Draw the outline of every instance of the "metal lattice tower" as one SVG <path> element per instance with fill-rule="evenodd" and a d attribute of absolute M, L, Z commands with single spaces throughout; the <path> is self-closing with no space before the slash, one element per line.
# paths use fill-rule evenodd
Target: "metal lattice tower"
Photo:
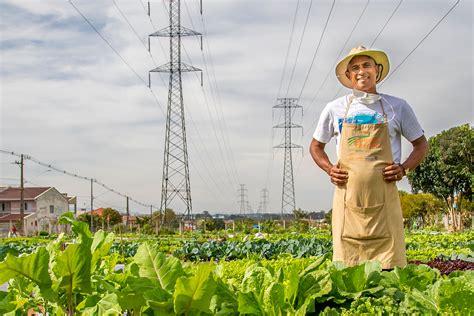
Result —
<path fill-rule="evenodd" d="M 246 195 L 247 189 L 245 189 L 245 184 L 240 184 L 240 189 L 238 190 L 239 194 L 240 213 L 240 215 L 244 215 L 246 213 L 246 209 L 248 204 L 248 202 L 246 199 Z"/>
<path fill-rule="evenodd" d="M 292 121 L 292 115 L 293 109 L 303 108 L 295 103 L 299 100 L 296 98 L 277 98 L 278 104 L 272 108 L 277 109 L 284 109 L 284 123 L 276 125 L 273 128 L 284 128 L 285 139 L 284 143 L 273 147 L 276 148 L 284 148 L 285 151 L 284 156 L 283 183 L 282 196 L 282 205 L 281 212 L 282 218 L 284 213 L 290 213 L 296 208 L 293 171 L 292 154 L 292 148 L 302 148 L 302 147 L 291 142 L 291 130 L 294 128 L 302 128 L 302 126 L 294 124 Z"/>
<path fill-rule="evenodd" d="M 190 221 L 192 212 L 191 188 L 190 183 L 187 146 L 181 72 L 200 71 L 202 70 L 181 62 L 181 37 L 186 36 L 202 35 L 199 33 L 181 26 L 180 13 L 180 0 L 169 0 L 169 26 L 148 36 L 151 37 L 169 37 L 170 51 L 170 62 L 156 68 L 149 72 L 169 73 L 169 85 L 167 111 L 165 140 L 161 200 L 161 212 L 165 211 L 175 197 L 179 197 L 184 203 L 185 207 L 185 218 Z"/>
<path fill-rule="evenodd" d="M 262 193 L 261 197 L 262 201 L 262 207 L 261 211 L 264 213 L 268 212 L 267 211 L 268 197 L 268 189 L 264 188 L 263 190 L 262 188 Z"/>

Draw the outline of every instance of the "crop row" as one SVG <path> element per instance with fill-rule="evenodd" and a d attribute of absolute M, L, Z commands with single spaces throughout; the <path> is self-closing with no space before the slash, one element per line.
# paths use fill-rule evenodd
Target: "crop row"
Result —
<path fill-rule="evenodd" d="M 377 262 L 366 263 L 355 267 L 345 267 L 331 261 L 325 256 L 297 259 L 288 254 L 286 259 L 269 260 L 245 259 L 248 265 L 238 261 L 187 263 L 183 265 L 179 259 L 162 253 L 157 243 L 142 242 L 132 260 L 122 269 L 116 270 L 119 254 L 109 255 L 115 236 L 100 231 L 93 236 L 84 223 L 76 222 L 71 217 L 63 216 L 60 222 L 72 224 L 76 242 L 64 246 L 65 236 L 61 236 L 44 247 L 39 247 L 31 254 L 17 257 L 10 254 L 0 264 L 0 283 L 9 282 L 8 292 L 0 292 L 0 313 L 5 315 L 26 314 L 34 311 L 56 315 L 195 315 L 304 315 L 308 313 L 323 315 L 386 314 L 410 315 L 417 314 L 443 314 L 465 315 L 470 313 L 474 296 L 474 271 L 457 271 L 444 275 L 426 265 L 411 265 L 388 272 L 382 270 Z M 239 264 L 246 269 L 240 272 Z"/>

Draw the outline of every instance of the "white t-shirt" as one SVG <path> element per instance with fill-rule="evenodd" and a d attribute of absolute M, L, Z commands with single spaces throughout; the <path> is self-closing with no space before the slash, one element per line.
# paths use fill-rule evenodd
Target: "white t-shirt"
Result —
<path fill-rule="evenodd" d="M 380 94 L 385 112 L 387 116 L 392 153 L 395 163 L 400 163 L 401 159 L 401 134 L 410 142 L 422 136 L 424 132 L 419 123 L 411 107 L 405 100 L 384 94 Z M 314 133 L 313 138 L 322 143 L 328 143 L 332 137 L 336 136 L 337 152 L 339 156 L 339 150 L 340 136 L 342 128 L 342 123 L 350 95 L 347 95 L 328 103 L 321 113 L 318 124 Z M 354 98 L 349 108 L 347 119 L 348 122 L 357 123 L 379 123 L 383 122 L 383 113 L 380 101 L 374 103 L 369 105 L 364 105 Z"/>

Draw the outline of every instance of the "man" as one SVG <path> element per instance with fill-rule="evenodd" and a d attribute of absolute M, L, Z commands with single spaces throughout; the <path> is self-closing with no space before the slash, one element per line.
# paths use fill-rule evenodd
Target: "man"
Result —
<path fill-rule="evenodd" d="M 327 173 L 335 187 L 332 214 L 333 250 L 333 261 L 341 261 L 350 266 L 356 265 L 365 261 L 376 260 L 380 261 L 383 269 L 391 269 L 395 266 L 406 266 L 405 245 L 402 214 L 396 182 L 421 163 L 427 152 L 428 146 L 424 133 L 412 109 L 404 100 L 377 92 L 376 85 L 386 77 L 389 71 L 389 59 L 383 51 L 371 50 L 359 45 L 336 65 L 336 76 L 344 86 L 353 90 L 351 94 L 330 102 L 322 112 L 310 146 L 310 152 L 317 165 Z M 332 163 L 326 154 L 325 147 L 332 137 L 336 137 L 338 159 L 337 163 Z M 401 135 L 410 141 L 413 147 L 411 152 L 406 160 L 401 161 Z"/>

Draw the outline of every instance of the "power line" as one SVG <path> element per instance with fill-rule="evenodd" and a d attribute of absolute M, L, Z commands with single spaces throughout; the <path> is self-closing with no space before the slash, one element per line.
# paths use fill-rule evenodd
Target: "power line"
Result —
<path fill-rule="evenodd" d="M 400 0 L 398 4 L 393 11 L 390 16 L 384 24 L 383 26 L 377 35 L 374 39 L 373 41 L 369 46 L 369 48 L 373 48 L 372 47 L 386 27 L 396 12 L 400 6 L 403 0 Z"/>
<path fill-rule="evenodd" d="M 84 180 L 93 182 L 104 188 L 109 191 L 123 197 L 129 197 L 130 200 L 142 206 L 148 207 L 151 205 L 139 201 L 130 197 L 130 196 L 124 194 L 93 178 L 84 176 L 61 169 L 54 166 L 50 164 L 42 162 L 29 155 L 24 155 L 24 158 L 44 167 L 46 167 L 53 170 L 66 175 Z M 12 151 L 1 150 L 0 148 L 0 152 L 4 154 L 8 154 L 19 157 L 22 155 Z"/>
<path fill-rule="evenodd" d="M 293 79 L 294 74 L 301 49 L 307 25 L 311 11 L 313 0 L 311 0 L 310 3 L 303 28 L 302 34 L 300 40 L 299 46 L 298 47 L 297 52 L 292 69 L 287 89 L 285 96 L 285 98 L 287 98 Z"/>
<path fill-rule="evenodd" d="M 122 61 L 137 77 L 141 81 L 146 85 L 147 85 L 146 81 L 133 69 L 130 65 L 121 55 L 110 43 L 97 29 L 83 14 L 74 4 L 71 0 L 69 0 L 70 5 L 71 5 L 84 20 L 97 34 L 112 50 Z"/>
<path fill-rule="evenodd" d="M 302 95 L 308 79 L 312 69 L 315 60 L 321 44 L 323 38 L 329 22 L 333 9 L 335 5 L 335 0 L 333 0 L 333 2 L 330 10 L 328 15 L 322 32 L 320 37 L 314 54 L 311 63 L 304 81 L 299 95 L 297 99 L 300 99 Z"/>
<path fill-rule="evenodd" d="M 461 0 L 457 0 L 456 2 L 443 16 L 430 30 L 418 43 L 408 54 L 391 72 L 386 78 L 384 82 L 379 86 L 381 86 L 385 83 L 387 79 L 391 77 L 399 68 L 411 55 L 425 40 L 439 25 L 451 12 L 458 4 Z"/>
<path fill-rule="evenodd" d="M 366 4 L 361 12 L 352 29 L 345 41 L 340 51 L 332 65 L 336 65 L 337 62 L 341 56 L 348 42 L 352 36 L 355 30 L 359 24 L 361 20 L 361 19 L 365 12 L 371 0 L 367 0 Z M 311 107 L 312 104 L 319 94 L 319 93 L 329 77 L 334 67 L 331 67 L 327 73 L 322 83 L 319 87 L 315 95 L 311 101 L 308 107 Z"/>
<path fill-rule="evenodd" d="M 296 22 L 299 6 L 300 1 L 298 0 L 296 6 L 295 12 L 293 20 L 293 23 L 291 31 L 286 55 L 285 60 L 282 76 L 280 82 L 279 90 L 278 91 L 277 98 L 280 97 L 280 93 L 281 91 L 282 85 L 285 75 L 287 63 L 291 46 L 292 38 L 293 38 L 294 30 Z"/>

